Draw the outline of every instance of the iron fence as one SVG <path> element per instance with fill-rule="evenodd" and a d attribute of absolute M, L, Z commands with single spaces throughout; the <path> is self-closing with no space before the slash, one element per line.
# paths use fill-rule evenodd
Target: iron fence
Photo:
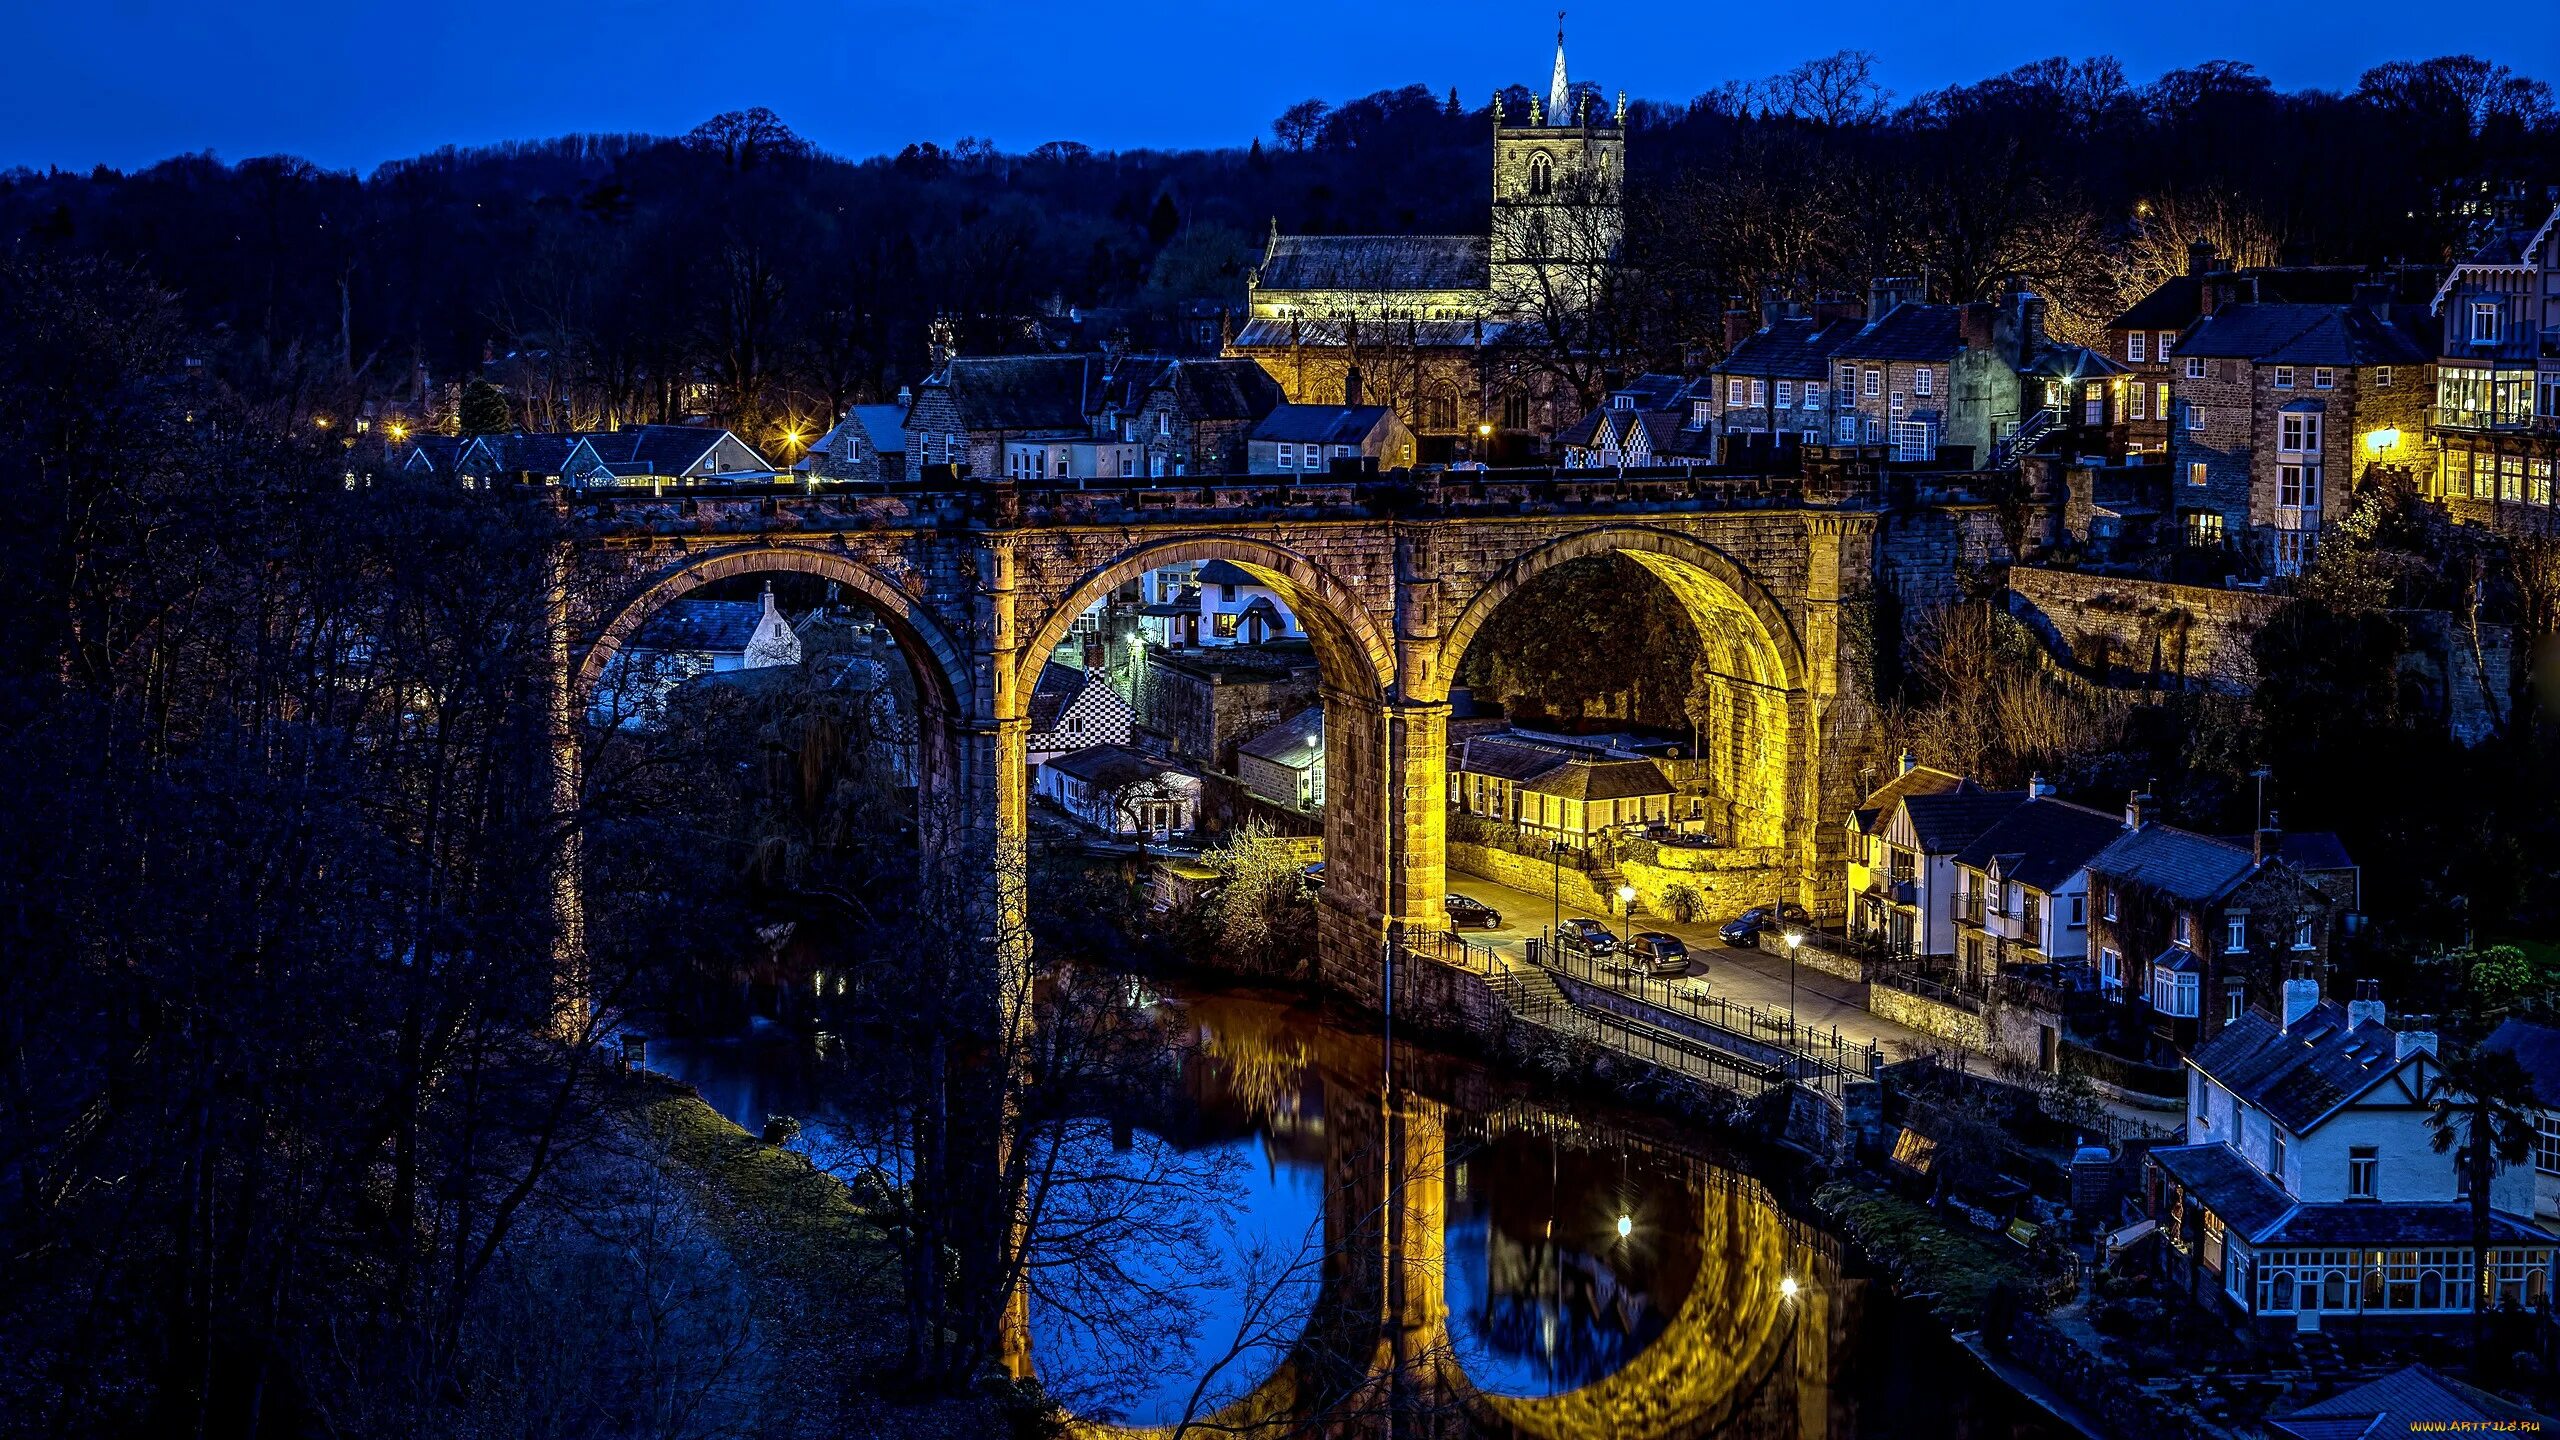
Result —
<path fill-rule="evenodd" d="M 1811 1062 L 1835 1084 L 1837 1077 L 1868 1078 L 1881 1066 L 1881 1056 L 1873 1044 L 1846 1039 L 1835 1026 L 1807 1026 L 1785 1011 L 1738 1002 L 1705 989 L 1649 974 L 1616 957 L 1598 957 L 1586 951 L 1533 942 L 1532 961 L 1563 975 L 1581 980 L 1650 1007 L 1779 1050 L 1797 1061 Z"/>

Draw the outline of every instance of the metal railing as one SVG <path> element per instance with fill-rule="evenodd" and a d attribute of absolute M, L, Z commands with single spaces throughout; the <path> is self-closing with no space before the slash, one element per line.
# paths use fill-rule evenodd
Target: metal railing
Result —
<path fill-rule="evenodd" d="M 2438 406 L 2434 412 L 2434 423 L 2437 429 L 2491 432 L 2513 432 L 2560 436 L 2560 416 L 2535 414 L 2523 409 L 2495 410 L 2491 409 Z"/>
<path fill-rule="evenodd" d="M 1700 988 L 1645 974 L 1617 957 L 1601 958 L 1578 950 L 1541 944 L 1534 953 L 1537 963 L 1559 974 L 1599 987 L 1675 1017 L 1721 1030 L 1736 1037 L 1779 1050 L 1791 1057 L 1790 1068 L 1803 1076 L 1799 1062 L 1808 1062 L 1828 1080 L 1871 1077 L 1881 1065 L 1881 1054 L 1873 1044 L 1848 1040 L 1833 1026 L 1810 1026 L 1781 1010 L 1741 1003 Z"/>

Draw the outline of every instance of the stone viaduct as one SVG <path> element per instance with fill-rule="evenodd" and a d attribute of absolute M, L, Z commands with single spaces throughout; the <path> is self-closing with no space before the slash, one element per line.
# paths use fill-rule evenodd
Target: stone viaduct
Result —
<path fill-rule="evenodd" d="M 1880 592 L 1914 605 L 1951 592 L 1959 564 L 2006 559 L 1993 510 L 1955 486 L 1921 496 L 1868 452 L 1842 452 L 1799 479 L 1712 472 L 1460 472 L 1304 482 L 1283 476 L 1119 482 L 1079 489 L 1074 481 L 558 492 L 570 531 L 559 599 L 560 753 L 574 758 L 576 726 L 605 668 L 660 606 L 715 581 L 761 573 L 816 574 L 876 609 L 917 672 L 927 854 L 969 854 L 1010 973 L 1019 973 L 1027 786 L 1027 704 L 1041 668 L 1079 615 L 1152 568 L 1224 558 L 1275 588 L 1303 619 L 1323 673 L 1328 778 L 1320 949 L 1325 980 L 1352 996 L 1375 996 L 1383 945 L 1406 933 L 1442 930 L 1448 695 L 1469 642 L 1489 619 L 1550 569 L 1591 555 L 1627 554 L 1671 587 L 1694 617 L 1714 682 L 1706 748 L 1713 787 L 1732 802 L 1737 842 L 1782 848 L 1808 904 L 1837 870 L 1837 829 L 1858 785 L 1854 757 L 1874 750 L 1872 684 Z M 562 887 L 575 937 L 575 874 Z M 574 801 L 574 759 L 556 779 Z"/>

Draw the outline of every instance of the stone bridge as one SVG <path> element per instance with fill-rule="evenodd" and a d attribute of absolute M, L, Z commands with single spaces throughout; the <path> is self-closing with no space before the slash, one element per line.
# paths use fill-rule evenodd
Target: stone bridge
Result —
<path fill-rule="evenodd" d="M 1738 842 L 1780 849 L 1808 903 L 1836 861 L 1836 824 L 1856 790 L 1852 755 L 1870 748 L 1874 599 L 1882 586 L 1909 601 L 1949 588 L 1959 561 L 2004 559 L 1989 508 L 1957 490 L 1923 497 L 1855 454 L 1797 479 L 1704 471 L 1614 475 L 1484 472 L 1302 482 L 1262 476 L 1077 486 L 1073 481 L 558 492 L 570 531 L 560 593 L 558 726 L 565 757 L 604 669 L 660 607 L 701 587 L 734 577 L 790 571 L 827 578 L 876 609 L 916 671 L 927 854 L 971 854 L 1000 938 L 1022 936 L 1028 701 L 1041 669 L 1078 616 L 1145 572 L 1177 562 L 1226 559 L 1273 587 L 1302 619 L 1322 670 L 1328 779 L 1320 940 L 1323 976 L 1347 994 L 1374 996 L 1383 943 L 1408 931 L 1441 931 L 1449 690 L 1472 637 L 1545 572 L 1583 557 L 1623 553 L 1663 580 L 1688 608 L 1713 677 L 1706 748 L 1711 789 L 1733 802 Z M 575 937 L 575 874 L 563 884 L 565 934 Z M 1017 968 L 1023 940 L 999 938 Z M 574 759 L 558 779 L 573 798 Z"/>

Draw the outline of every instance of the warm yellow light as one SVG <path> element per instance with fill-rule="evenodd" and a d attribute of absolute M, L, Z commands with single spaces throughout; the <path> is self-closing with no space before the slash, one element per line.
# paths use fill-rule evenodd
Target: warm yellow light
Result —
<path fill-rule="evenodd" d="M 314 422 L 317 427 L 324 429 L 328 428 L 331 422 L 326 416 L 321 417 L 316 417 Z"/>
<path fill-rule="evenodd" d="M 1786 943 L 1791 951 L 1802 944 L 1805 935 L 1800 931 L 1791 930 L 1786 933 Z"/>
<path fill-rule="evenodd" d="M 1793 1300 L 1799 1292 L 1799 1284 L 1793 1276 L 1782 1277 L 1779 1288 L 1782 1299 Z"/>
<path fill-rule="evenodd" d="M 1493 431 L 1493 427 L 1488 423 L 1480 423 L 1477 428 L 1477 432 L 1480 437 L 1490 436 Z"/>
<path fill-rule="evenodd" d="M 2396 447 L 2401 440 L 2401 432 L 2395 428 L 2386 428 L 2367 432 L 2363 438 L 2368 449 L 2377 454 Z"/>
<path fill-rule="evenodd" d="M 1622 905 L 1631 904 L 1637 896 L 1638 891 L 1631 885 L 1621 885 L 1617 890 L 1617 897 Z"/>
<path fill-rule="evenodd" d="M 1622 1214 L 1617 1218 L 1616 1226 L 1617 1234 L 1623 1239 L 1629 1236 L 1632 1230 L 1632 1220 L 1630 1215 Z"/>
<path fill-rule="evenodd" d="M 396 422 L 391 422 L 387 427 L 389 434 L 395 442 L 404 441 L 408 432 L 406 425 Z"/>

